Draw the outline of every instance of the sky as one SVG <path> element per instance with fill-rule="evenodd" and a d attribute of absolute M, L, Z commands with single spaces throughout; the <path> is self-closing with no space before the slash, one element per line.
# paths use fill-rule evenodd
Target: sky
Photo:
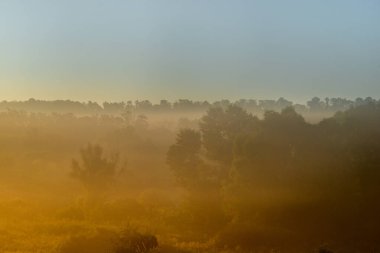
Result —
<path fill-rule="evenodd" d="M 380 1 L 374 0 L 170 0 L 0 0 L 0 100 L 49 99 L 70 99 L 84 101 L 121 101 L 141 99 L 156 101 L 163 99 L 175 100 L 181 98 L 204 100 L 251 98 L 264 99 L 283 97 L 297 101 L 305 101 L 313 96 L 326 97 L 380 97 Z"/>

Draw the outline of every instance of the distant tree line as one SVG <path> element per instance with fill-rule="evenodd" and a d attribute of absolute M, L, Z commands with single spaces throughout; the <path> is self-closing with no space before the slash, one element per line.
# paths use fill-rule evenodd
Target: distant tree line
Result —
<path fill-rule="evenodd" d="M 8 109 L 33 112 L 44 112 L 90 114 L 119 114 L 125 112 L 134 112 L 139 114 L 146 113 L 177 113 L 192 112 L 205 113 L 210 107 L 217 107 L 226 108 L 232 105 L 238 106 L 253 114 L 260 114 L 270 110 L 279 112 L 285 108 L 291 106 L 299 113 L 332 113 L 346 110 L 350 108 L 371 103 L 377 103 L 380 101 L 370 97 L 364 98 L 357 98 L 354 100 L 343 98 L 327 98 L 323 99 L 315 97 L 306 102 L 306 104 L 298 104 L 281 97 L 276 100 L 240 99 L 236 101 L 232 101 L 225 99 L 213 102 L 203 101 L 194 101 L 187 99 L 180 99 L 174 102 L 166 100 L 162 100 L 158 103 L 153 103 L 148 100 L 141 100 L 122 102 L 105 102 L 101 104 L 91 101 L 85 102 L 81 102 L 69 100 L 57 100 L 51 101 L 32 99 L 24 101 L 4 101 L 0 102 L 0 110 L 4 111 Z"/>

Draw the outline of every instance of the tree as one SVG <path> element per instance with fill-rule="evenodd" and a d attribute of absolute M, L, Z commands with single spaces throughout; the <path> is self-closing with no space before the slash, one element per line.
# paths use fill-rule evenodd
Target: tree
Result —
<path fill-rule="evenodd" d="M 168 152 L 167 157 L 167 162 L 170 167 L 174 173 L 175 177 L 181 184 L 187 188 L 196 183 L 199 179 L 199 167 L 201 163 L 200 155 L 201 143 L 201 137 L 200 133 L 194 130 L 188 129 L 182 129 L 179 133 L 175 144 L 171 146 Z"/>
<path fill-rule="evenodd" d="M 80 162 L 75 159 L 72 160 L 72 169 L 71 176 L 76 179 L 80 181 L 89 193 L 98 193 L 107 189 L 114 179 L 117 173 L 121 171 L 121 169 L 118 170 L 118 155 L 116 154 L 109 158 L 105 157 L 103 153 L 103 148 L 98 145 L 88 144 L 85 148 L 81 149 L 80 154 L 82 162 Z"/>
<path fill-rule="evenodd" d="M 185 214 L 184 219 L 189 219 L 189 223 L 186 228 L 193 231 L 197 231 L 196 235 L 201 237 L 209 233 L 214 233 L 220 229 L 225 224 L 226 220 L 222 206 L 222 200 L 220 192 L 220 180 L 218 171 L 216 167 L 206 163 L 202 156 L 202 145 L 200 132 L 189 129 L 183 129 L 179 133 L 175 144 L 170 147 L 167 156 L 167 162 L 171 169 L 179 184 L 186 189 Z M 194 226 L 193 229 L 189 229 L 189 226 Z M 200 233 L 200 228 L 203 233 Z"/>
<path fill-rule="evenodd" d="M 310 101 L 307 101 L 307 104 L 310 109 L 311 112 L 318 112 L 322 111 L 323 108 L 324 110 L 324 102 L 320 100 L 321 99 L 317 97 L 313 97 Z"/>
<path fill-rule="evenodd" d="M 228 167 L 232 161 L 233 155 L 233 144 L 237 136 L 250 132 L 256 128 L 257 126 L 258 119 L 250 114 L 240 107 L 232 105 L 225 109 L 218 107 L 211 108 L 204 117 L 201 118 L 200 127 L 202 134 L 203 142 L 208 158 L 209 158 L 218 162 L 222 165 Z"/>

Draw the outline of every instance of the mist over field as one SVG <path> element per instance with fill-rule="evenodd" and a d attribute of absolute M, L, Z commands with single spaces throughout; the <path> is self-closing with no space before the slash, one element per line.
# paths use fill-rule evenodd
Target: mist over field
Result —
<path fill-rule="evenodd" d="M 380 252 L 380 2 L 376 0 L 127 0 L 0 0 L 0 253 L 376 253 Z"/>
<path fill-rule="evenodd" d="M 378 238 L 380 223 L 379 214 L 380 146 L 380 102 L 370 97 L 353 101 L 339 98 L 321 99 L 314 97 L 306 105 L 294 104 L 287 99 L 202 102 L 179 100 L 172 103 L 163 99 L 159 104 L 144 101 L 99 104 L 92 102 L 27 100 L 0 103 L 0 196 L 0 252 L 52 252 L 65 253 L 88 252 L 100 253 L 107 252 L 308 252 L 375 252 L 380 245 Z"/>

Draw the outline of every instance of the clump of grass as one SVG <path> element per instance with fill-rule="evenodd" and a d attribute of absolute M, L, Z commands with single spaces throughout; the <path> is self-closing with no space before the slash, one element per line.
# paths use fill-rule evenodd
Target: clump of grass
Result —
<path fill-rule="evenodd" d="M 157 238 L 153 235 L 147 234 L 142 234 L 134 230 L 123 230 L 119 237 L 117 246 L 115 250 L 115 253 L 146 253 L 153 249 L 157 248 L 158 246 L 158 242 Z"/>
<path fill-rule="evenodd" d="M 63 243 L 59 249 L 59 253 L 81 253 L 85 252 L 98 253 L 148 253 L 149 251 L 158 247 L 158 239 L 153 235 L 140 233 L 133 229 L 125 229 L 120 232 L 108 229 L 99 229 L 92 233 L 71 237 Z"/>

